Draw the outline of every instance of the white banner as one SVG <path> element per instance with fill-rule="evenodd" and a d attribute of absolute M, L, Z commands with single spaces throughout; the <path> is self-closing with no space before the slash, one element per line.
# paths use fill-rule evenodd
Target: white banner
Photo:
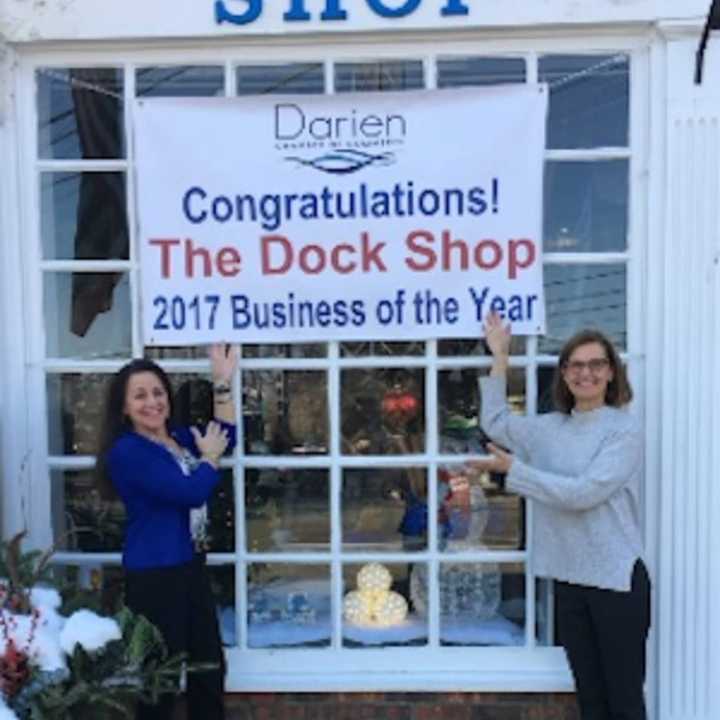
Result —
<path fill-rule="evenodd" d="M 275 342 L 374 339 L 396 340 L 478 336 L 483 317 L 493 309 L 510 320 L 515 334 L 543 333 L 545 322 L 542 282 L 542 180 L 547 94 L 545 86 L 511 86 L 494 88 L 316 96 L 280 96 L 238 99 L 157 99 L 137 101 L 135 113 L 143 330 L 147 345 L 185 345 L 216 341 Z"/>

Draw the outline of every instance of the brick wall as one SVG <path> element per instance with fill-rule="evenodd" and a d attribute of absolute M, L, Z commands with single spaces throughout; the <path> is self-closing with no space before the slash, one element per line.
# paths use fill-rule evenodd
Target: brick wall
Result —
<path fill-rule="evenodd" d="M 228 695 L 226 700 L 227 720 L 579 720 L 574 694 L 484 693 L 250 693 Z M 180 712 L 178 720 L 185 717 Z"/>

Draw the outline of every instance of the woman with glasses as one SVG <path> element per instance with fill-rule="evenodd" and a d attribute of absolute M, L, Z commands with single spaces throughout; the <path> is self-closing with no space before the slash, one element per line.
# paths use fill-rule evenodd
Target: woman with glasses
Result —
<path fill-rule="evenodd" d="M 485 338 L 494 359 L 490 375 L 481 379 L 481 420 L 483 429 L 497 444 L 489 444 L 490 458 L 472 463 L 482 470 L 507 473 L 506 489 L 534 500 L 534 574 L 555 580 L 558 635 L 568 657 L 575 680 L 582 720 L 647 720 L 643 691 L 646 663 L 646 642 L 650 621 L 650 584 L 645 564 L 639 522 L 639 490 L 642 468 L 643 440 L 640 426 L 626 409 L 633 393 L 614 346 L 601 332 L 582 330 L 567 342 L 560 353 L 553 388 L 556 412 L 534 417 L 522 417 L 511 413 L 506 402 L 506 383 L 511 329 L 494 313 L 486 318 Z"/>

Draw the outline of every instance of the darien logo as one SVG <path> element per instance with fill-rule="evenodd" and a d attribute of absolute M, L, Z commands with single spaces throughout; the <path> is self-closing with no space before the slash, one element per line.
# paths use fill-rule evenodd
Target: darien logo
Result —
<path fill-rule="evenodd" d="M 251 23 L 261 17 L 264 7 L 263 0 L 215 0 L 215 19 L 218 24 L 225 23 L 244 25 Z M 369 9 L 381 18 L 402 18 L 412 14 L 423 4 L 423 0 L 364 0 Z M 343 21 L 348 20 L 348 11 L 342 7 L 348 0 L 325 0 L 325 7 L 318 17 L 322 22 Z M 282 16 L 285 22 L 307 22 L 313 19 L 306 7 L 306 0 L 288 0 L 288 8 Z M 439 12 L 442 17 L 467 16 L 470 12 L 468 4 L 463 0 L 434 0 L 439 6 Z M 360 0 L 352 0 L 353 5 Z"/>
<path fill-rule="evenodd" d="M 402 145 L 407 134 L 407 119 L 400 113 L 379 114 L 358 112 L 355 108 L 344 114 L 312 114 L 296 103 L 287 102 L 274 104 L 274 134 L 276 150 L 284 151 L 323 151 L 319 155 L 315 153 L 309 158 L 295 154 L 285 157 L 286 160 L 324 172 L 338 174 L 354 172 L 370 165 L 387 165 L 395 162 L 395 154 L 386 149 Z"/>

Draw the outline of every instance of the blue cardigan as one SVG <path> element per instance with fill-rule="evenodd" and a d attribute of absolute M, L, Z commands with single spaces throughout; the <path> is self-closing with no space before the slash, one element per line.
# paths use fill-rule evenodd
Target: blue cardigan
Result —
<path fill-rule="evenodd" d="M 124 568 L 136 570 L 180 565 L 192 561 L 194 550 L 190 529 L 190 509 L 203 506 L 220 480 L 220 473 L 208 463 L 202 462 L 188 475 L 184 474 L 176 458 L 163 446 L 135 432 L 127 432 L 116 440 L 108 452 L 108 469 L 112 483 L 125 504 L 127 516 L 123 561 Z M 170 433 L 177 443 L 197 457 L 201 456 L 188 427 L 173 428 Z M 228 452 L 232 451 L 236 442 L 235 426 L 218 421 L 229 432 Z"/>

